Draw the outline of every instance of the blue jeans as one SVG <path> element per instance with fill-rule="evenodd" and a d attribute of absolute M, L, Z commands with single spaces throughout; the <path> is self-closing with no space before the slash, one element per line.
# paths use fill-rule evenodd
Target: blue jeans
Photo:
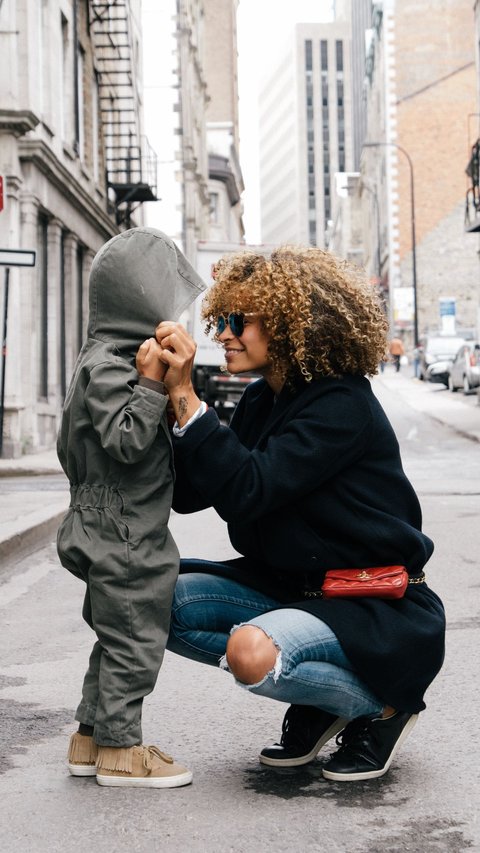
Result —
<path fill-rule="evenodd" d="M 315 706 L 338 716 L 350 719 L 360 716 L 376 715 L 383 710 L 383 703 L 355 673 L 336 636 L 326 624 L 308 612 L 281 606 L 278 601 L 249 587 L 228 579 L 198 571 L 179 575 L 174 596 L 168 649 L 187 658 L 229 670 L 225 655 L 228 636 L 241 625 L 246 624 L 260 628 L 275 644 L 278 654 L 275 666 L 259 683 L 248 685 L 237 681 L 238 685 L 253 693 L 288 703 Z M 183 572 L 188 565 L 198 570 L 209 565 L 206 561 L 183 561 Z"/>

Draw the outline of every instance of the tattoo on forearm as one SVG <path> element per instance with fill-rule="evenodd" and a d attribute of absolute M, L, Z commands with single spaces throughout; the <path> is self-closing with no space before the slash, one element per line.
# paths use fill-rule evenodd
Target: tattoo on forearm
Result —
<path fill-rule="evenodd" d="M 187 398 L 186 397 L 183 397 L 179 398 L 178 405 L 179 417 L 182 419 L 187 412 L 188 406 Z"/>

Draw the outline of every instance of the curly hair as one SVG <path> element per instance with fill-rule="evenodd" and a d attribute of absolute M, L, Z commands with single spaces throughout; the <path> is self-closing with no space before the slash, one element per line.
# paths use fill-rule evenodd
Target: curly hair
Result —
<path fill-rule="evenodd" d="M 258 313 L 268 337 L 268 351 L 273 371 L 290 382 L 301 376 L 306 382 L 325 376 L 340 376 L 344 374 L 372 375 L 377 372 L 379 362 L 385 358 L 388 323 L 381 303 L 373 287 L 360 269 L 321 249 L 287 245 L 278 248 L 268 256 L 246 252 L 224 256 L 215 267 L 213 284 L 204 299 L 202 313 L 208 334 L 215 325 L 218 315 L 238 311 Z"/>

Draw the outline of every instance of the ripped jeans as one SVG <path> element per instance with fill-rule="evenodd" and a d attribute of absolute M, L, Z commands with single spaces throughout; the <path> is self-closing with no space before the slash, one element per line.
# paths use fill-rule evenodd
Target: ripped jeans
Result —
<path fill-rule="evenodd" d="M 275 599 L 235 581 L 200 572 L 203 561 L 182 561 L 184 572 L 189 564 L 198 571 L 179 575 L 174 596 L 168 649 L 187 658 L 228 670 L 225 653 L 229 635 L 241 625 L 256 626 L 272 639 L 278 651 L 275 666 L 259 683 L 248 685 L 238 681 L 235 683 L 253 693 L 288 703 L 315 706 L 338 716 L 350 719 L 360 716 L 377 715 L 383 708 L 383 703 L 356 674 L 344 653 L 336 636 L 328 626 L 310 613 L 292 608 L 274 609 L 282 606 Z"/>

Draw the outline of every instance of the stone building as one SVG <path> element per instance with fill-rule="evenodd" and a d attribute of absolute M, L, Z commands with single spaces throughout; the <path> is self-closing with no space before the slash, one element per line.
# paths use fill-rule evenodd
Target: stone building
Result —
<path fill-rule="evenodd" d="M 209 241 L 243 242 L 244 230 L 242 216 L 243 208 L 241 197 L 244 186 L 239 160 L 239 120 L 237 54 L 237 31 L 236 20 L 238 0 L 206 0 L 204 24 L 205 46 L 205 73 L 209 100 L 206 107 L 206 136 L 208 159 Z"/>
<path fill-rule="evenodd" d="M 141 222 L 141 203 L 156 198 L 156 170 L 154 157 L 142 136 L 140 0 L 49 0 L 5 0 L 0 6 L 0 170 L 4 188 L 5 207 L 0 214 L 0 249 L 31 249 L 36 251 L 35 268 L 11 269 L 9 279 L 7 353 L 5 361 L 3 456 L 10 456 L 54 446 L 60 411 L 75 360 L 85 336 L 88 309 L 87 286 L 91 260 L 102 244 L 121 229 Z M 0 283 L 5 314 L 6 296 L 5 278 Z"/>
<path fill-rule="evenodd" d="M 244 236 L 241 196 L 244 187 L 239 161 L 239 138 L 236 17 L 238 0 L 177 0 L 177 35 L 179 98 L 178 102 L 180 151 L 179 176 L 183 186 L 182 240 L 187 257 L 195 264 L 197 241 L 202 240 L 242 242 Z"/>
<path fill-rule="evenodd" d="M 191 262 L 195 263 L 197 241 L 208 239 L 209 210 L 210 204 L 208 184 L 208 162 L 205 115 L 208 101 L 207 84 L 205 73 L 205 0 L 177 0 L 176 32 L 178 64 L 178 102 L 175 107 L 179 114 L 179 123 L 178 132 L 180 143 L 180 149 L 178 177 L 182 184 L 182 236 L 183 250 Z"/>

